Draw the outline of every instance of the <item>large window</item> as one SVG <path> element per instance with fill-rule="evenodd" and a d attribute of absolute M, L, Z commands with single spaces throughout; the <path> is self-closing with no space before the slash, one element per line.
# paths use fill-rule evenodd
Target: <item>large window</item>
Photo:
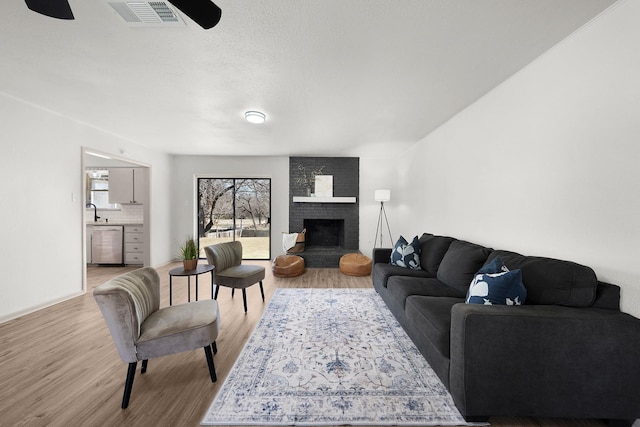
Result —
<path fill-rule="evenodd" d="M 215 243 L 238 240 L 242 242 L 244 259 L 270 259 L 270 203 L 271 179 L 242 178 L 198 178 L 198 226 L 200 257 L 205 258 L 204 247 Z"/>

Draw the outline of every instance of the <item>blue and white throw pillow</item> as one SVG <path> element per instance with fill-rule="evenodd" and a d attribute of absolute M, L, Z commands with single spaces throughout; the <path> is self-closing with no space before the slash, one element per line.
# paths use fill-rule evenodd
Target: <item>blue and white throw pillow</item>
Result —
<path fill-rule="evenodd" d="M 477 274 L 486 274 L 484 273 L 493 274 L 503 272 L 508 272 L 509 270 L 504 263 L 500 257 L 501 256 L 496 256 L 492 261 L 486 264 L 475 273 Z"/>
<path fill-rule="evenodd" d="M 492 262 L 484 266 L 476 274 L 471 284 L 467 293 L 466 303 L 473 304 L 496 305 L 520 305 L 524 303 L 527 296 L 527 292 L 522 281 L 521 269 L 510 270 L 506 267 L 500 258 L 496 257 Z"/>
<path fill-rule="evenodd" d="M 398 241 L 397 241 L 391 254 L 390 264 L 398 266 L 418 270 L 421 268 L 420 263 L 420 252 L 421 248 L 419 240 L 417 236 L 415 236 L 410 245 L 401 235 Z"/>

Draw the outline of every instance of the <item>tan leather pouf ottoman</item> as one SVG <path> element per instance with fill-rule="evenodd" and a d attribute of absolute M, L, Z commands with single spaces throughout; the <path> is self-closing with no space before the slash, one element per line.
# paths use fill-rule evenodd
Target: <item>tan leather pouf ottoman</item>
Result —
<path fill-rule="evenodd" d="M 302 257 L 295 255 L 281 255 L 277 256 L 272 265 L 272 269 L 274 276 L 279 277 L 293 277 L 298 276 L 304 273 L 305 269 L 305 265 L 304 260 Z"/>
<path fill-rule="evenodd" d="M 357 253 L 352 253 L 344 255 L 340 258 L 339 267 L 341 272 L 346 275 L 357 276 L 366 276 L 371 274 L 372 266 L 372 260 L 368 257 L 364 255 Z"/>

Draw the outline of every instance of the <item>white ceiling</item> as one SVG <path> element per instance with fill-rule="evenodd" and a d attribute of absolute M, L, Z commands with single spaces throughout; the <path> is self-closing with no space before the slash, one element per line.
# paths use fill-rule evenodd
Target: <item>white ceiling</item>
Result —
<path fill-rule="evenodd" d="M 0 28 L 0 91 L 9 95 L 154 149 L 177 154 L 332 156 L 360 156 L 382 154 L 392 145 L 402 151 L 609 7 L 615 0 L 215 0 L 224 12 L 219 25 L 206 31 L 183 15 L 186 26 L 133 28 L 127 25 L 104 0 L 69 0 L 76 19 L 72 21 L 56 20 L 30 11 L 22 0 L 4 0 Z M 243 119 L 244 110 L 257 109 L 267 113 L 266 124 L 252 125 Z"/>

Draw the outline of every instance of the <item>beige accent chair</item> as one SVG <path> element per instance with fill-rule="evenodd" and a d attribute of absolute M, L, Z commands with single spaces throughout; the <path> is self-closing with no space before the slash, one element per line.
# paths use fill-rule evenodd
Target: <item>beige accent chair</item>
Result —
<path fill-rule="evenodd" d="M 247 311 L 246 288 L 259 282 L 263 303 L 265 300 L 262 281 L 265 277 L 265 267 L 259 266 L 242 264 L 242 244 L 238 241 L 232 241 L 211 245 L 204 248 L 208 263 L 214 266 L 216 289 L 214 299 L 217 299 L 218 293 L 220 286 L 224 286 L 232 288 L 232 297 L 236 289 L 242 289 L 244 308 L 245 314 Z"/>
<path fill-rule="evenodd" d="M 160 281 L 158 273 L 152 267 L 145 267 L 116 277 L 95 288 L 93 294 L 107 324 L 121 359 L 129 364 L 122 403 L 122 410 L 128 406 L 138 360 L 142 360 L 141 374 L 145 374 L 148 364 L 148 359 L 196 349 L 204 348 L 212 383 L 217 381 L 212 352 L 216 354 L 217 349 L 215 341 L 218 335 L 220 322 L 220 315 L 217 302 L 213 300 L 205 300 L 167 307 L 159 309 L 160 297 Z"/>

